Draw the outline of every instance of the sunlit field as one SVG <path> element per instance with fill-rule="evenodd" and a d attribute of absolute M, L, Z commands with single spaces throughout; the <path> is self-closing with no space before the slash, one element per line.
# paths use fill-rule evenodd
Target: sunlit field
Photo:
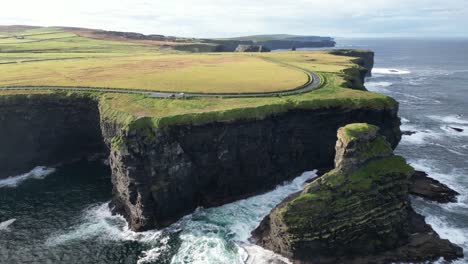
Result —
<path fill-rule="evenodd" d="M 90 39 L 56 29 L 37 29 L 16 33 L 3 33 L 4 37 L 0 39 L 1 58 L 0 63 L 0 86 L 46 86 L 116 88 L 156 91 L 211 93 L 236 93 L 269 92 L 294 89 L 308 82 L 308 75 L 299 69 L 271 60 L 264 59 L 262 55 L 227 53 L 190 54 L 167 50 L 161 50 L 157 46 L 124 42 Z"/>

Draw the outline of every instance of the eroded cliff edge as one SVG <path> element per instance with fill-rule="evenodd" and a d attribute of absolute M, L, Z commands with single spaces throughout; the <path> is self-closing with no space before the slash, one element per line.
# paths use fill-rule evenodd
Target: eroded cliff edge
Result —
<path fill-rule="evenodd" d="M 289 197 L 273 210 L 253 233 L 256 243 L 292 259 L 296 263 L 375 263 L 416 262 L 435 260 L 443 256 L 446 260 L 452 260 L 463 256 L 463 249 L 441 238 L 425 223 L 424 218 L 412 210 L 409 197 L 410 178 L 415 171 L 403 158 L 395 155 L 383 136 L 378 134 L 378 127 L 366 124 L 351 124 L 339 129 L 336 145 L 335 168 L 326 174 L 307 185 L 303 191 Z"/>
<path fill-rule="evenodd" d="M 45 94 L 16 94 L 0 96 L 0 178 L 17 175 L 29 171 L 36 166 L 52 166 L 56 164 L 77 160 L 98 153 L 106 153 L 107 149 L 102 138 L 100 126 L 100 116 L 97 98 L 86 94 L 72 94 L 68 95 L 43 93 Z"/>
<path fill-rule="evenodd" d="M 218 205 L 269 190 L 282 181 L 290 179 L 306 170 L 333 166 L 336 129 L 351 122 L 367 122 L 381 127 L 381 131 L 394 148 L 401 138 L 397 101 L 384 96 L 350 89 L 359 89 L 365 76 L 358 73 L 371 70 L 349 63 L 349 69 L 327 81 L 344 79 L 345 85 L 327 83 L 320 90 L 307 94 L 281 98 L 236 101 L 232 99 L 213 99 L 207 103 L 247 103 L 227 110 L 198 110 L 202 113 L 174 114 L 164 118 L 155 118 L 151 105 L 157 105 L 155 112 L 160 110 L 162 105 L 172 104 L 179 109 L 191 104 L 202 105 L 204 100 L 158 100 L 135 95 L 79 93 L 55 93 L 31 94 L 23 93 L 2 95 L 0 108 L 3 136 L 0 140 L 2 161 L 8 160 L 9 171 L 0 178 L 25 172 L 38 165 L 50 165 L 109 150 L 112 170 L 113 192 L 112 206 L 115 212 L 124 215 L 133 230 L 144 230 L 166 226 L 198 207 Z M 12 151 L 25 157 L 17 159 L 7 158 Z M 353 55 L 366 56 L 370 52 L 357 52 Z M 348 79 L 359 80 L 355 87 Z"/>
<path fill-rule="evenodd" d="M 292 178 L 307 170 L 332 166 L 336 139 L 336 129 L 350 122 L 368 122 L 382 127 L 382 132 L 394 148 L 400 140 L 399 120 L 396 109 L 362 109 L 326 108 L 310 110 L 295 110 L 269 116 L 261 120 L 239 120 L 228 122 L 215 122 L 198 125 L 177 125 L 164 128 L 155 128 L 143 118 L 113 142 L 110 156 L 113 175 L 114 191 L 113 204 L 118 212 L 125 216 L 134 230 L 143 230 L 168 225 L 197 207 L 219 205 L 246 196 L 269 190 L 279 183 Z M 113 133 L 104 130 L 105 135 Z"/>

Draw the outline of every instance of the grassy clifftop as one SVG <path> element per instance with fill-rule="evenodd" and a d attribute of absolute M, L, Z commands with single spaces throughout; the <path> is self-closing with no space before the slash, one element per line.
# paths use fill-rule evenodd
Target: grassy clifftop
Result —
<path fill-rule="evenodd" d="M 320 87 L 310 92 L 287 96 L 278 96 L 255 98 L 223 98 L 213 97 L 178 99 L 158 99 L 139 94 L 107 93 L 92 93 L 100 102 L 101 111 L 105 117 L 128 126 L 147 124 L 154 127 L 163 127 L 175 124 L 198 123 L 244 119 L 260 119 L 272 114 L 285 112 L 294 109 L 311 109 L 337 107 L 348 108 L 369 108 L 382 109 L 395 107 L 396 103 L 392 98 L 366 91 L 362 87 L 363 69 L 356 57 L 334 55 L 326 51 L 314 51 L 232 54 L 234 53 L 206 53 L 202 54 L 184 53 L 145 43 L 136 43 L 88 38 L 57 28 L 33 28 L 15 32 L 4 32 L 0 34 L 0 86 L 60 86 L 66 88 L 85 86 L 164 91 L 185 92 L 223 93 L 264 92 L 292 89 L 303 84 L 308 78 L 304 70 L 316 73 L 321 79 Z M 4 97 L 26 94 L 30 96 L 47 93 L 57 96 L 69 96 L 77 92 L 29 91 L 0 91 L 0 95 Z M 366 51 L 355 51 L 352 56 L 366 55 Z"/>
<path fill-rule="evenodd" d="M 347 81 L 351 72 L 346 69 L 356 69 L 360 67 L 352 62 L 355 58 L 331 55 L 323 51 L 319 52 L 289 52 L 268 54 L 264 56 L 316 72 L 321 78 L 322 83 L 318 89 L 302 94 L 278 97 L 279 96 L 256 98 L 220 98 L 216 97 L 208 98 L 164 99 L 151 98 L 143 95 L 133 94 L 103 93 L 98 95 L 102 110 L 108 117 L 122 123 L 130 125 L 137 119 L 139 124 L 145 123 L 155 127 L 162 127 L 175 124 L 198 123 L 205 123 L 215 121 L 227 121 L 239 119 L 261 119 L 269 115 L 295 109 L 313 109 L 339 107 L 352 109 L 361 108 L 369 108 L 382 109 L 395 107 L 397 103 L 392 99 L 383 95 L 366 91 L 353 89 Z M 17 91 L 15 93 L 31 94 L 31 91 Z M 14 93 L 2 91 L 0 94 L 9 94 Z M 51 91 L 48 93 L 59 94 L 65 94 Z"/>
<path fill-rule="evenodd" d="M 318 89 L 302 94 L 287 96 L 279 96 L 255 98 L 194 98 L 173 100 L 169 99 L 154 99 L 139 95 L 103 94 L 100 105 L 114 116 L 119 116 L 121 112 L 130 115 L 132 120 L 139 120 L 139 123 L 148 123 L 155 127 L 163 127 L 174 124 L 197 123 L 204 123 L 216 121 L 230 121 L 240 119 L 261 119 L 271 114 L 280 113 L 295 109 L 343 108 L 354 109 L 361 108 L 384 109 L 395 108 L 397 104 L 393 99 L 383 95 L 363 90 L 357 90 L 349 86 L 348 78 L 353 77 L 347 69 L 356 69 L 360 67 L 352 62 L 355 58 L 332 55 L 322 51 L 318 52 L 288 52 L 264 55 L 318 73 L 321 78 L 322 82 Z"/>

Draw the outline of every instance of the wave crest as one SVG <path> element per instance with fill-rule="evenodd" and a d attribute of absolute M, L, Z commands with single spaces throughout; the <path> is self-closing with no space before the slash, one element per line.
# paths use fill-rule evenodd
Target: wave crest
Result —
<path fill-rule="evenodd" d="M 2 222 L 0 222 L 0 231 L 7 231 L 9 230 L 9 226 L 13 224 L 16 220 L 15 218 Z"/>
<path fill-rule="evenodd" d="M 402 75 L 409 74 L 412 72 L 408 70 L 389 68 L 375 68 L 373 69 L 372 70 L 372 74 L 392 75 Z"/>
<path fill-rule="evenodd" d="M 16 187 L 26 180 L 31 179 L 39 179 L 37 180 L 43 179 L 47 176 L 55 172 L 56 168 L 50 168 L 42 166 L 38 166 L 31 170 L 30 172 L 16 176 L 14 176 L 4 179 L 0 180 L 0 188 L 5 187 Z"/>

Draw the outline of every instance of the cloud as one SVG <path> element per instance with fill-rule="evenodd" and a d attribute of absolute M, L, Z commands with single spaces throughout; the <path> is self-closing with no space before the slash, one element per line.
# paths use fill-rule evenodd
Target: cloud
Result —
<path fill-rule="evenodd" d="M 314 34 L 338 36 L 432 36 L 436 35 L 447 36 L 468 34 L 457 29 L 460 24 L 468 24 L 468 9 L 464 0 L 421 0 L 415 1 L 391 0 L 345 0 L 297 0 L 293 1 L 265 0 L 199 0 L 195 1 L 183 0 L 67 0 L 16 0 L 3 3 L 0 12 L 0 24 L 22 24 L 75 26 L 171 35 L 203 37 L 221 37 L 250 34 L 271 33 Z"/>

